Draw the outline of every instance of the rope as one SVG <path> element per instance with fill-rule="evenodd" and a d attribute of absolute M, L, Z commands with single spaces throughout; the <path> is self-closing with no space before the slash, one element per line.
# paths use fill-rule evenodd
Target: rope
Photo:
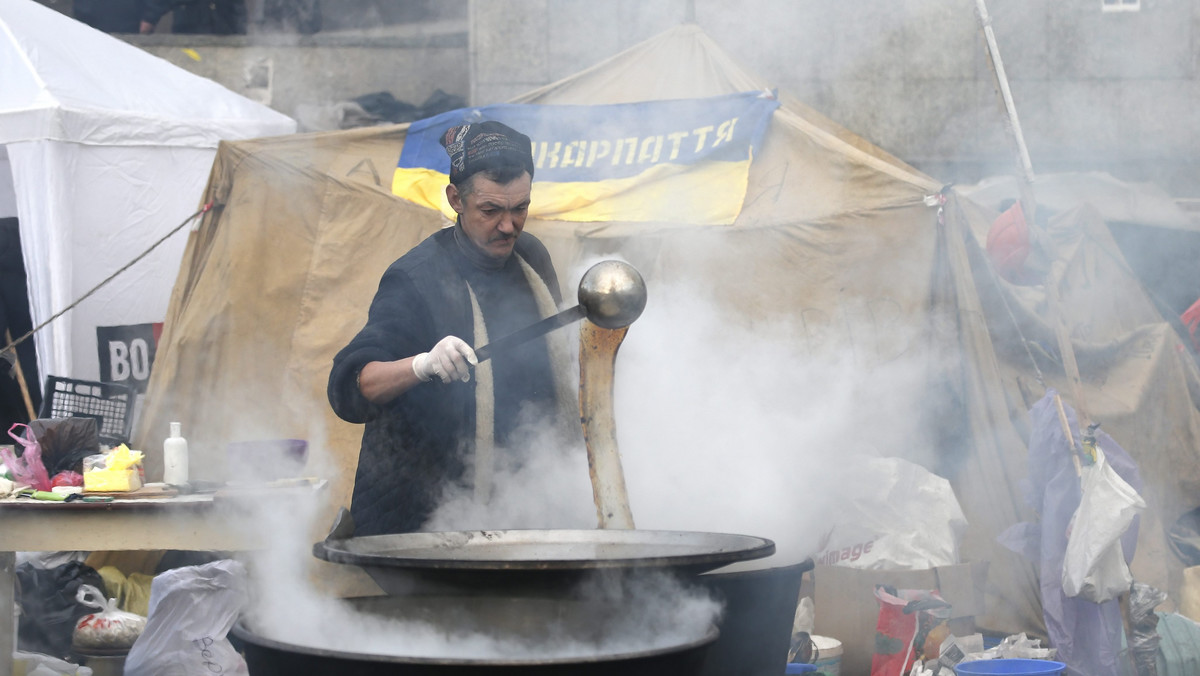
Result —
<path fill-rule="evenodd" d="M 145 250 L 119 269 L 60 311 L 11 342 L 0 350 L 0 354 L 7 353 L 42 329 L 81 303 L 101 288 L 134 265 L 175 234 L 194 220 L 211 210 L 215 204 L 210 201 Z"/>
<path fill-rule="evenodd" d="M 1006 289 L 997 283 L 996 288 L 997 295 L 1000 299 L 1013 325 L 1014 330 L 1017 332 L 1030 363 L 1034 370 L 1037 382 L 1045 389 L 1047 386 L 1043 375 L 1029 346 L 1030 342 L 1025 336 L 1020 327 L 1020 325 L 1008 302 Z M 997 276 L 993 274 L 994 281 Z M 1050 280 L 1045 283 L 1052 283 Z"/>

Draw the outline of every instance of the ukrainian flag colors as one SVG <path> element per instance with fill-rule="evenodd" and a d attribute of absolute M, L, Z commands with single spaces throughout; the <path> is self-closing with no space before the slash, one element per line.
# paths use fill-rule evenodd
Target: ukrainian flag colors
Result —
<path fill-rule="evenodd" d="M 748 92 L 712 98 L 589 106 L 506 104 L 455 110 L 410 125 L 393 180 L 392 193 L 412 202 L 443 211 L 451 219 L 455 215 L 445 198 L 450 160 L 438 141 L 445 129 L 458 124 L 496 120 L 528 135 L 532 139 L 535 170 L 530 215 L 536 218 L 577 222 L 596 221 L 656 221 L 730 225 L 741 211 L 754 149 L 760 143 L 770 116 L 779 104 L 772 92 Z"/>

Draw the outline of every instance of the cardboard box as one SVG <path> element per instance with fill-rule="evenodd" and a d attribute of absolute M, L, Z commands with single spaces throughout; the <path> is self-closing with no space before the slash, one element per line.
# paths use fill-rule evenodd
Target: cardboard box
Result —
<path fill-rule="evenodd" d="M 836 638 L 842 642 L 841 676 L 867 676 L 870 672 L 879 608 L 874 592 L 876 584 L 890 585 L 898 589 L 937 589 L 944 600 L 953 605 L 951 628 L 957 635 L 974 632 L 974 616 L 982 614 L 985 606 L 984 593 L 988 564 L 983 562 L 916 570 L 862 570 L 839 566 L 816 566 L 813 572 L 813 600 L 815 612 L 814 634 Z"/>

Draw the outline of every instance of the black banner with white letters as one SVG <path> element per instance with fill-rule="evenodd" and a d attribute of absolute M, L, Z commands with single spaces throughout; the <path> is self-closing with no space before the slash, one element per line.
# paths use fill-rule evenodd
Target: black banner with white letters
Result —
<path fill-rule="evenodd" d="M 101 381 L 117 383 L 133 386 L 140 393 L 145 394 L 156 351 L 158 328 L 161 324 L 140 324 L 96 328 Z"/>

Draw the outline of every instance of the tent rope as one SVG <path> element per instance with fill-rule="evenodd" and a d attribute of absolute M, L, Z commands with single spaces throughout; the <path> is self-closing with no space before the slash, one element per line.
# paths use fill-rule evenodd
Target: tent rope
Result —
<path fill-rule="evenodd" d="M 0 355 L 8 352 L 75 307 L 141 260 L 168 239 L 197 218 L 202 216 L 213 208 L 214 202 L 210 201 L 162 237 L 141 253 L 63 309 L 29 331 L 12 341 L 0 350 Z"/>
<path fill-rule="evenodd" d="M 997 281 L 997 294 L 1020 339 L 1021 344 L 1027 356 L 1034 371 L 1037 382 L 1045 389 L 1047 386 L 1042 372 L 1030 348 L 1030 341 L 1024 334 L 1017 319 L 1008 302 L 1006 290 L 999 285 L 997 277 L 993 272 L 993 279 Z"/>

